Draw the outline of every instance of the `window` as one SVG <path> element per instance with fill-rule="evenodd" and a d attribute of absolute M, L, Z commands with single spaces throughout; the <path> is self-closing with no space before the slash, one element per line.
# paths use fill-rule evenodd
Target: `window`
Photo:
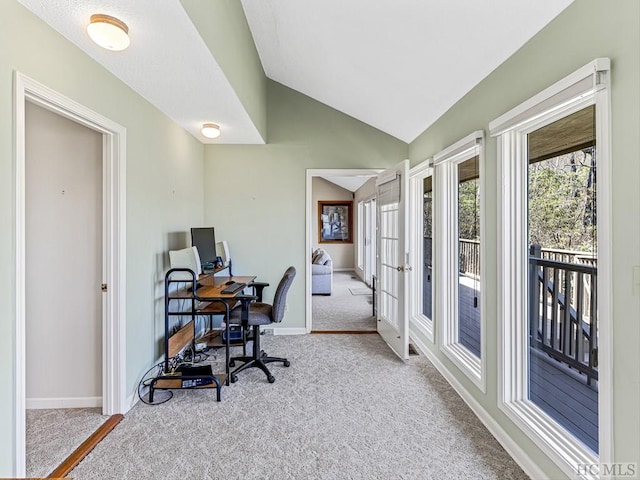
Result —
<path fill-rule="evenodd" d="M 410 263 L 413 268 L 410 273 L 410 327 L 423 335 L 430 341 L 434 342 L 433 329 L 433 210 L 433 169 L 431 165 L 431 160 L 427 160 L 410 170 L 410 175 L 410 259 Z"/>
<path fill-rule="evenodd" d="M 361 271 L 364 270 L 364 253 L 366 242 L 366 235 L 364 225 L 364 201 L 359 201 L 357 205 L 357 236 L 358 240 L 357 249 L 357 263 L 358 267 Z"/>
<path fill-rule="evenodd" d="M 570 476 L 576 476 L 580 464 L 612 462 L 611 378 L 606 374 L 610 359 L 610 280 L 607 265 L 609 261 L 609 192 L 608 59 L 598 59 L 491 123 L 491 134 L 498 137 L 498 162 L 503 185 L 499 220 L 499 289 L 500 354 L 499 407 Z"/>
<path fill-rule="evenodd" d="M 477 131 L 434 156 L 434 168 L 435 190 L 439 193 L 434 199 L 437 214 L 435 226 L 436 238 L 436 259 L 435 282 L 438 287 L 437 323 L 442 326 L 442 350 L 484 393 L 485 389 L 484 364 L 484 337 L 485 333 L 482 294 L 483 275 L 481 267 L 483 255 L 481 218 L 483 209 L 482 178 L 484 150 L 483 145 L 483 132 Z"/>

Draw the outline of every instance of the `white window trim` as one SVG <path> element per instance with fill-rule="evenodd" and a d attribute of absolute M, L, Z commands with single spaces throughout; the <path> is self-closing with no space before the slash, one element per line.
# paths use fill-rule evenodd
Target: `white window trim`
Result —
<path fill-rule="evenodd" d="M 569 476 L 577 477 L 577 465 L 585 464 L 609 463 L 613 461 L 612 339 L 611 334 L 612 305 L 611 278 L 611 202 L 609 96 L 609 59 L 597 59 L 490 123 L 490 134 L 498 137 L 498 165 L 502 194 L 498 207 L 498 281 L 499 357 L 498 400 L 499 408 L 517 425 Z M 528 353 L 527 324 L 521 320 L 527 318 L 528 265 L 527 234 L 527 161 L 527 134 L 592 104 L 596 104 L 596 136 L 598 144 L 598 251 L 599 371 L 599 457 L 592 452 L 528 399 Z"/>
<path fill-rule="evenodd" d="M 363 273 L 364 269 L 364 259 L 365 239 L 366 235 L 364 229 L 364 200 L 360 200 L 357 204 L 357 266 Z"/>
<path fill-rule="evenodd" d="M 438 287 L 433 298 L 437 306 L 435 319 L 440 331 L 440 349 L 482 392 L 486 394 L 486 291 L 485 268 L 481 268 L 480 277 L 480 318 L 481 332 L 480 347 L 481 355 L 479 359 L 458 341 L 458 274 L 457 191 L 457 164 L 478 154 L 479 158 L 480 182 L 480 263 L 485 266 L 485 229 L 483 225 L 485 206 L 483 181 L 485 177 L 484 154 L 484 131 L 479 130 L 465 137 L 434 156 L 434 191 L 439 192 L 434 197 L 434 237 L 438 239 L 435 243 L 433 255 L 434 259 L 433 281 Z"/>
<path fill-rule="evenodd" d="M 432 290 L 432 319 L 422 313 L 423 291 L 423 276 L 422 267 L 424 260 L 424 256 L 422 240 L 423 214 L 423 182 L 426 177 L 433 176 L 433 159 L 427 159 L 411 169 L 409 173 L 410 188 L 409 193 L 409 230 L 409 247 L 410 257 L 409 264 L 413 266 L 409 279 L 409 310 L 410 326 L 414 327 L 416 331 L 425 336 L 430 342 L 434 343 L 434 324 L 433 319 L 435 302 L 433 302 L 435 292 Z M 436 285 L 432 280 L 432 285 Z"/>

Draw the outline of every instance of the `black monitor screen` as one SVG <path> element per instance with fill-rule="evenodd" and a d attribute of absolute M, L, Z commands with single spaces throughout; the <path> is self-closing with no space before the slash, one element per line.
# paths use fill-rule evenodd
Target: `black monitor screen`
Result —
<path fill-rule="evenodd" d="M 192 247 L 193 246 L 197 247 L 201 263 L 203 268 L 212 268 L 216 260 L 216 245 L 214 227 L 207 227 L 205 228 L 191 228 Z"/>

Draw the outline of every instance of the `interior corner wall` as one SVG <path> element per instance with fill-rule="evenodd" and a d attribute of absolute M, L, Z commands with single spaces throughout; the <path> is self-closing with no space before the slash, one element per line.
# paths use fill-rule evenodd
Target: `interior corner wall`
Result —
<path fill-rule="evenodd" d="M 341 200 L 353 202 L 353 196 L 352 192 L 336 185 L 320 177 L 312 177 L 312 234 L 311 236 L 313 249 L 321 247 L 331 256 L 334 270 L 352 270 L 354 267 L 354 247 L 357 241 L 356 237 L 357 233 L 356 229 L 357 225 L 355 215 L 355 203 L 352 210 L 353 231 L 352 229 L 353 243 L 349 244 L 333 243 L 319 243 L 318 204 L 319 201 L 328 201 Z"/>
<path fill-rule="evenodd" d="M 640 463 L 640 368 L 640 321 L 640 289 L 633 281 L 633 266 L 640 267 L 640 161 L 640 3 L 634 0 L 603 2 L 599 0 L 580 0 L 574 2 L 553 21 L 465 96 L 410 145 L 410 162 L 415 165 L 477 129 L 489 130 L 488 123 L 597 57 L 611 58 L 612 194 L 612 213 L 613 333 L 614 437 L 615 461 Z M 531 458 L 551 478 L 565 478 L 564 474 L 499 410 L 497 397 L 498 379 L 497 265 L 498 223 L 497 215 L 500 192 L 497 164 L 497 140 L 488 136 L 486 144 L 486 171 L 483 185 L 486 204 L 484 216 L 487 290 L 486 305 L 487 321 L 486 326 L 487 394 L 483 395 L 429 340 L 422 339 L 434 355 L 479 403 L 491 417 Z"/>
<path fill-rule="evenodd" d="M 0 59 L 0 122 L 5 128 L 0 129 L 0 167 L 4 173 L 0 178 L 0 221 L 5 227 L 0 230 L 0 290 L 0 331 L 0 377 L 5 380 L 0 391 L 0 477 L 12 477 L 15 446 L 12 441 L 15 421 L 14 412 L 15 302 L 15 175 L 13 85 L 14 71 L 18 71 L 127 128 L 126 171 L 126 364 L 126 384 L 128 393 L 133 396 L 140 377 L 160 355 L 160 339 L 163 334 L 162 279 L 168 262 L 167 249 L 188 245 L 187 227 L 203 221 L 204 190 L 202 181 L 204 150 L 203 145 L 16 1 L 0 1 L 0 18 L 7 19 L 0 30 L 0 42 L 4 45 Z"/>
<path fill-rule="evenodd" d="M 267 115 L 266 111 L 267 95 L 267 81 L 242 5 L 240 1 L 220 1 L 180 0 L 183 7 L 230 83 L 262 138 L 267 141 Z"/>
<path fill-rule="evenodd" d="M 292 328 L 305 328 L 305 268 L 307 221 L 306 216 L 306 169 L 367 168 L 383 168 L 394 165 L 408 156 L 408 145 L 401 141 L 280 84 L 269 81 L 267 90 L 269 143 L 265 145 L 208 145 L 205 149 L 205 221 L 216 227 L 216 238 L 227 240 L 234 265 L 234 273 L 258 275 L 260 280 L 269 282 L 271 286 L 265 293 L 266 301 L 270 300 L 285 269 L 292 264 L 297 269 L 298 275 L 291 288 L 288 300 L 289 308 L 281 326 Z"/>

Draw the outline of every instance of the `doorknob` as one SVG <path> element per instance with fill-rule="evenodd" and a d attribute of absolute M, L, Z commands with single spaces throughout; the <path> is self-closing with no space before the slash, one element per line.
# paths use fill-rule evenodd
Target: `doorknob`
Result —
<path fill-rule="evenodd" d="M 396 267 L 396 270 L 400 272 L 405 271 L 412 271 L 412 266 L 410 265 L 406 265 L 404 266 L 400 266 Z"/>

